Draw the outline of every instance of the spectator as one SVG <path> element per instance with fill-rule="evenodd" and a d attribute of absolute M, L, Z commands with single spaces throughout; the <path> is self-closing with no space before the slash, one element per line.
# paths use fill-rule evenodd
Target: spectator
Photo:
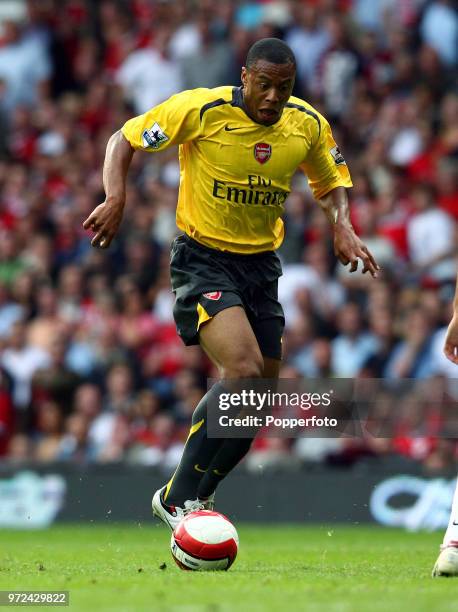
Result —
<path fill-rule="evenodd" d="M 75 373 L 68 369 L 65 362 L 65 358 L 67 347 L 67 340 L 63 337 L 55 338 L 50 347 L 49 352 L 50 361 L 46 367 L 38 368 L 34 373 L 32 380 L 34 397 L 38 399 L 48 399 L 57 402 L 63 409 L 65 413 L 69 413 L 73 402 L 73 397 L 77 387 L 80 382 L 80 378 Z"/>
<path fill-rule="evenodd" d="M 381 306 L 370 310 L 370 329 L 376 341 L 376 347 L 367 358 L 360 373 L 363 373 L 368 376 L 374 378 L 382 378 L 396 342 L 393 326 L 393 315 L 388 307 Z"/>
<path fill-rule="evenodd" d="M 24 314 L 23 309 L 20 305 L 11 299 L 8 289 L 5 283 L 0 283 L 0 341 L 10 335 L 12 325 L 23 317 Z"/>
<path fill-rule="evenodd" d="M 321 57 L 330 45 L 330 36 L 324 25 L 317 6 L 309 5 L 296 4 L 293 9 L 295 13 L 295 24 L 289 31 L 286 36 L 285 40 L 294 52 L 297 59 L 297 76 L 300 80 L 304 89 L 303 96 L 306 97 L 308 92 L 312 91 L 317 74 L 318 67 Z"/>
<path fill-rule="evenodd" d="M 407 232 L 410 260 L 412 264 L 413 272 L 422 277 L 428 277 L 438 282 L 454 279 L 456 274 L 456 239 L 455 235 L 456 229 L 453 219 L 444 211 L 437 206 L 434 189 L 428 185 L 418 185 L 412 193 L 416 213 L 407 224 Z"/>
<path fill-rule="evenodd" d="M 197 15 L 196 24 L 199 32 L 200 44 L 197 50 L 182 58 L 181 65 L 183 84 L 183 89 L 191 89 L 199 87 L 216 87 L 225 84 L 226 78 L 230 70 L 232 50 L 227 42 L 218 39 L 216 33 L 212 31 L 211 24 L 206 11 L 202 11 Z"/>
<path fill-rule="evenodd" d="M 52 400 L 46 400 L 39 404 L 38 409 L 36 428 L 37 432 L 35 440 L 33 455 L 34 459 L 39 462 L 45 462 L 57 460 L 60 450 L 62 441 L 63 415 L 58 403 Z"/>
<path fill-rule="evenodd" d="M 331 366 L 332 370 L 337 376 L 350 378 L 356 376 L 370 354 L 372 354 L 377 347 L 377 340 L 373 335 L 364 331 L 361 310 L 359 306 L 355 303 L 349 302 L 339 311 L 337 318 L 337 323 L 338 335 L 332 342 L 332 353 Z"/>
<path fill-rule="evenodd" d="M 183 443 L 177 439 L 173 418 L 169 415 L 162 413 L 158 413 L 150 419 L 146 427 L 136 433 L 135 440 L 127 457 L 138 463 L 149 465 L 161 465 L 168 469 L 174 469 L 178 464 L 183 447 Z"/>
<path fill-rule="evenodd" d="M 317 281 L 311 289 L 311 300 L 317 315 L 324 319 L 328 324 L 332 325 L 332 322 L 338 310 L 344 303 L 346 295 L 344 287 L 332 277 L 332 267 L 331 254 L 327 245 L 322 241 L 317 241 L 308 247 L 304 253 L 304 261 L 306 270 L 310 269 L 316 273 L 317 277 Z M 374 257 L 379 261 L 379 257 L 375 253 Z M 367 240 L 367 235 L 363 237 Z"/>
<path fill-rule="evenodd" d="M 19 246 L 16 238 L 14 234 L 9 232 L 2 232 L 0 243 L 0 282 L 2 282 L 8 286 L 12 285 L 16 279 L 25 268 L 25 265 L 23 260 L 19 253 Z"/>
<path fill-rule="evenodd" d="M 125 98 L 132 102 L 136 115 L 141 114 L 183 89 L 179 66 L 177 62 L 168 56 L 167 49 L 169 34 L 166 30 L 158 30 L 152 44 L 146 48 L 137 49 L 131 52 L 117 71 L 116 80 L 123 87 Z"/>
<path fill-rule="evenodd" d="M 332 16 L 327 19 L 326 27 L 329 34 L 329 42 L 328 47 L 320 62 L 319 71 L 319 79 L 320 93 L 322 93 L 327 113 L 332 118 L 338 118 L 348 111 L 349 105 L 352 98 L 355 81 L 360 67 L 357 55 L 350 43 L 346 26 L 342 18 Z"/>
<path fill-rule="evenodd" d="M 289 363 L 299 372 L 304 376 L 314 376 L 314 371 L 313 357 L 311 349 L 314 338 L 314 328 L 312 316 L 303 316 L 297 318 L 292 325 L 286 329 L 283 345 L 284 354 L 288 363 Z"/>
<path fill-rule="evenodd" d="M 8 450 L 8 460 L 11 465 L 21 465 L 31 460 L 32 458 L 32 440 L 28 435 L 16 433 L 18 434 L 13 435 L 9 443 Z"/>
<path fill-rule="evenodd" d="M 140 289 L 126 278 L 126 282 L 120 285 L 119 289 L 121 304 L 121 311 L 118 322 L 118 329 L 119 339 L 123 346 L 137 355 L 139 359 L 145 356 L 154 339 L 158 329 L 158 325 L 153 316 L 147 309 Z"/>
<path fill-rule="evenodd" d="M 97 385 L 89 383 L 82 383 L 77 389 L 74 396 L 73 411 L 84 415 L 90 423 L 99 415 L 102 409 L 102 396 L 99 388 Z"/>
<path fill-rule="evenodd" d="M 425 311 L 421 307 L 413 306 L 405 315 L 402 324 L 402 329 L 401 334 L 403 339 L 397 343 L 389 359 L 384 372 L 384 376 L 391 378 L 424 378 L 432 375 L 433 371 L 431 356 L 432 331 L 430 319 Z"/>
<path fill-rule="evenodd" d="M 18 416 L 22 422 L 22 426 L 25 426 L 26 412 L 31 400 L 31 385 L 33 376 L 38 369 L 47 367 L 51 362 L 50 354 L 40 347 L 28 343 L 26 338 L 27 334 L 27 327 L 24 321 L 20 320 L 13 324 L 10 336 L 8 337 L 6 346 L 2 356 L 2 364 L 6 371 L 11 377 L 13 381 L 13 389 L 12 393 L 14 406 L 19 411 Z"/>
<path fill-rule="evenodd" d="M 43 284 L 37 291 L 37 311 L 33 320 L 28 327 L 28 338 L 31 344 L 49 352 L 54 342 L 60 338 L 65 331 L 65 324 L 58 312 L 58 304 L 56 288 L 49 284 Z"/>
<path fill-rule="evenodd" d="M 456 66 L 458 59 L 458 18 L 452 2 L 449 0 L 434 0 L 426 9 L 421 22 L 420 31 L 422 37 L 425 42 L 433 47 L 439 54 L 444 64 L 450 67 Z"/>
<path fill-rule="evenodd" d="M 311 366 L 309 371 L 303 371 L 304 375 L 316 378 L 333 378 L 335 375 L 332 369 L 332 344 L 328 339 L 322 338 L 318 338 L 313 341 L 311 348 Z"/>
<path fill-rule="evenodd" d="M 92 461 L 95 457 L 94 450 L 88 437 L 89 424 L 85 416 L 79 413 L 74 413 L 67 418 L 65 425 L 65 433 L 61 441 L 55 458 L 60 461 L 71 461 L 77 463 L 86 463 Z"/>
<path fill-rule="evenodd" d="M 88 426 L 88 438 L 90 442 L 93 457 L 105 461 L 111 461 L 121 458 L 123 450 L 128 441 L 128 433 L 126 424 L 134 403 L 133 384 L 133 375 L 130 367 L 124 364 L 117 364 L 112 366 L 108 373 L 106 383 L 107 389 L 102 404 L 102 411 L 91 421 L 85 416 Z"/>
<path fill-rule="evenodd" d="M 6 84 L 6 91 L 3 100 L 4 108 L 11 112 L 18 104 L 23 104 L 30 108 L 38 102 L 40 95 L 46 86 L 50 76 L 50 64 L 46 42 L 37 38 L 21 32 L 19 25 L 12 21 L 4 20 L 3 25 L 3 45 L 0 49 L 0 77 Z"/>

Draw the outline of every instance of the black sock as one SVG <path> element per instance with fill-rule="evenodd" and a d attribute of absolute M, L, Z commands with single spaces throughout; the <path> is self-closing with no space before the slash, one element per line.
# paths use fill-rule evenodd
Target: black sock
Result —
<path fill-rule="evenodd" d="M 186 500 L 196 499 L 199 482 L 205 474 L 213 459 L 225 440 L 221 438 L 207 438 L 207 408 L 208 402 L 213 400 L 225 389 L 217 382 L 201 400 L 193 413 L 191 429 L 179 464 L 164 493 L 164 503 L 173 505 L 182 506 Z"/>
<path fill-rule="evenodd" d="M 239 439 L 225 439 L 219 450 L 216 453 L 205 474 L 203 474 L 198 486 L 197 495 L 200 499 L 204 499 L 210 496 L 215 490 L 220 481 L 232 470 L 247 453 L 253 440 L 254 439 L 241 438 Z"/>

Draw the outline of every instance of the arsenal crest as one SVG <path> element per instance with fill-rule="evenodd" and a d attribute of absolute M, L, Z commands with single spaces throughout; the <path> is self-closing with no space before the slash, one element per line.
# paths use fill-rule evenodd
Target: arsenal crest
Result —
<path fill-rule="evenodd" d="M 203 298 L 204 297 L 208 299 L 216 301 L 219 300 L 222 294 L 222 292 L 220 291 L 214 291 L 212 292 L 208 292 L 203 294 Z"/>
<path fill-rule="evenodd" d="M 266 143 L 257 143 L 254 148 L 254 156 L 257 161 L 261 164 L 266 163 L 270 159 L 272 151 L 271 145 Z"/>

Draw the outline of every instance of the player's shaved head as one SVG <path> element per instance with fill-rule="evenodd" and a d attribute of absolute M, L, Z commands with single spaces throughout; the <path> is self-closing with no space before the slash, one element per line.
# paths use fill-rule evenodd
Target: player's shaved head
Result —
<path fill-rule="evenodd" d="M 291 64 L 296 68 L 296 60 L 294 54 L 288 45 L 281 40 L 276 38 L 265 38 L 258 41 L 252 45 L 248 52 L 246 60 L 246 67 L 249 71 L 260 59 L 274 64 Z"/>
<path fill-rule="evenodd" d="M 264 125 L 272 125 L 280 119 L 284 108 L 292 92 L 296 71 L 296 62 L 293 52 L 283 41 L 275 38 L 266 38 L 258 41 L 251 47 L 247 55 L 246 66 L 242 67 L 241 79 L 243 86 L 243 94 L 245 109 L 248 115 L 255 121 Z"/>

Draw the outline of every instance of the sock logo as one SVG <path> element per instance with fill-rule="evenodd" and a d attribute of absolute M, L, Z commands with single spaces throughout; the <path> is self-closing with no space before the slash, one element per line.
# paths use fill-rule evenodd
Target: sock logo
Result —
<path fill-rule="evenodd" d="M 208 470 L 205 469 L 202 469 L 200 468 L 198 463 L 197 462 L 194 466 L 194 469 L 199 472 L 204 473 Z"/>
<path fill-rule="evenodd" d="M 215 475 L 220 476 L 225 476 L 226 474 L 227 473 L 223 473 L 218 470 L 219 469 L 214 469 L 213 472 Z"/>

